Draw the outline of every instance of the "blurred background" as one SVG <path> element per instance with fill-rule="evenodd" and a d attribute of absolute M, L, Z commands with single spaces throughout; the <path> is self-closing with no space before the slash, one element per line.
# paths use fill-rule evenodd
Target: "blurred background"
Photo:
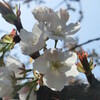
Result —
<path fill-rule="evenodd" d="M 67 24 L 79 21 L 81 26 L 81 29 L 73 36 L 77 41 L 77 45 L 87 42 L 86 44 L 81 46 L 81 49 L 88 52 L 89 56 L 89 58 L 92 57 L 94 57 L 93 58 L 95 62 L 94 62 L 97 66 L 93 71 L 95 77 L 99 79 L 100 73 L 100 43 L 99 39 L 97 40 L 99 41 L 94 41 L 95 38 L 100 38 L 100 0 L 4 0 L 7 2 L 14 8 L 15 4 L 20 4 L 21 16 L 21 21 L 23 25 L 24 28 L 28 31 L 32 31 L 33 26 L 36 21 L 34 17 L 31 12 L 35 7 L 40 6 L 46 6 L 55 10 L 56 11 L 60 9 L 60 8 L 64 8 L 68 9 L 70 16 L 69 20 L 68 20 Z M 5 34 L 6 34 L 10 33 L 13 28 L 15 28 L 16 27 L 8 23 L 3 19 L 1 13 L 0 15 L 0 37 L 1 37 Z M 22 54 L 21 53 L 20 48 L 18 43 L 14 48 L 15 49 L 11 50 L 10 55 L 15 56 L 23 63 L 27 65 L 29 61 L 29 57 Z M 61 47 L 70 48 L 66 46 L 66 44 L 59 42 L 58 47 L 58 48 Z M 54 43 L 53 39 L 52 41 L 51 39 L 48 43 L 49 46 L 52 47 Z M 79 77 L 85 80 L 86 79 L 84 74 L 80 74 L 80 76 Z M 88 44 L 89 40 L 91 40 L 90 43 L 89 42 Z M 0 0 L 1 2 L 3 1 L 1 0 Z"/>

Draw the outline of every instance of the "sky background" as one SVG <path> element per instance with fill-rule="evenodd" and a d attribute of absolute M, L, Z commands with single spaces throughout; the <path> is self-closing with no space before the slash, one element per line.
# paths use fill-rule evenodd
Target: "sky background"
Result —
<path fill-rule="evenodd" d="M 82 8 L 84 15 L 84 17 L 81 23 L 80 22 L 81 26 L 81 27 L 80 31 L 75 34 L 74 37 L 78 36 L 79 38 L 79 44 L 84 42 L 90 39 L 91 39 L 95 38 L 100 37 L 100 0 L 81 0 Z M 33 16 L 31 12 L 35 7 L 40 6 L 38 5 L 33 2 L 30 4 L 30 8 L 27 8 L 27 5 L 23 5 L 21 2 L 21 20 L 24 28 L 28 31 L 32 31 L 32 28 L 34 24 L 36 21 Z M 64 3 L 58 7 L 56 6 L 63 0 L 45 0 L 46 2 L 47 3 L 40 5 L 42 6 L 46 6 L 51 8 L 55 10 L 55 11 L 61 8 L 66 8 L 66 4 Z M 3 32 L 0 33 L 0 37 L 4 34 L 8 32 L 8 33 L 11 32 L 12 29 L 15 28 L 14 26 L 8 23 L 3 19 L 1 15 L 0 16 L 0 30 L 4 30 L 5 32 L 1 33 Z M 69 11 L 70 17 L 69 21 L 67 22 L 69 23 L 74 22 L 74 23 L 78 20 L 79 16 L 78 12 L 79 10 L 79 4 L 77 3 L 71 3 L 72 7 L 74 7 L 78 10 L 75 12 Z M 95 41 L 97 42 L 93 42 L 84 46 L 83 45 L 84 50 L 88 51 L 86 52 L 92 51 L 93 48 L 95 48 L 98 53 L 100 50 L 100 41 Z M 18 57 L 23 56 L 19 59 L 23 62 L 26 62 L 27 64 L 27 60 L 21 58 L 25 57 L 21 54 L 20 53 L 18 54 L 16 53 L 20 52 L 20 49 L 14 49 L 16 50 L 12 50 L 12 55 L 16 55 Z M 100 68 L 99 66 L 92 72 L 94 72 L 96 77 L 99 78 L 100 74 Z M 52 45 L 53 43 L 53 41 L 49 42 L 49 45 Z M 15 46 L 15 48 L 19 47 L 17 46 L 19 45 Z M 61 46 L 60 42 L 59 45 L 60 46 Z M 81 75 L 82 77 L 85 75 Z M 16 3 L 19 4 L 19 2 Z M 6 1 L 8 0 L 4 0 Z M 13 4 L 15 4 L 14 2 Z M 1 1 L 3 0 L 0 0 Z"/>

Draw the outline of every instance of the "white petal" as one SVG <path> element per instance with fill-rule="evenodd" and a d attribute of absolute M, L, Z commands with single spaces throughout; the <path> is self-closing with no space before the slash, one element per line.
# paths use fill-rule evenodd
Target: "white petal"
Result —
<path fill-rule="evenodd" d="M 44 34 L 45 26 L 46 25 L 42 22 L 38 22 L 40 23 L 35 23 L 35 24 L 32 30 L 32 33 L 37 34 L 39 38 L 41 35 L 41 37 L 44 41 L 47 40 L 47 34 Z"/>
<path fill-rule="evenodd" d="M 14 90 L 12 86 L 12 84 L 10 80 L 9 79 L 5 79 L 1 80 L 0 78 L 0 97 L 8 96 L 11 95 L 11 94 Z"/>
<path fill-rule="evenodd" d="M 10 70 L 11 70 L 15 73 L 16 77 L 20 77 L 19 76 L 21 77 L 19 73 L 21 72 L 19 68 L 23 68 L 21 67 L 23 66 L 21 62 L 20 62 L 16 59 L 14 57 L 8 56 L 6 62 L 6 67 Z"/>
<path fill-rule="evenodd" d="M 58 90 L 61 91 L 63 89 L 66 82 L 66 77 L 64 73 L 59 73 L 61 74 L 54 72 L 53 72 L 49 70 L 48 69 L 47 74 L 44 74 L 43 80 L 44 84 L 53 90 L 58 91 Z"/>
<path fill-rule="evenodd" d="M 13 72 L 6 67 L 0 67 L 0 79 L 3 78 L 8 78 L 9 80 L 9 76 L 13 76 Z"/>
<path fill-rule="evenodd" d="M 71 76 L 75 77 L 79 75 L 79 71 L 77 70 L 77 66 L 74 64 L 69 71 L 66 71 L 65 73 L 67 77 L 70 76 Z"/>
<path fill-rule="evenodd" d="M 22 53 L 26 55 L 28 55 L 33 53 L 32 48 L 30 49 L 31 48 L 27 46 L 29 45 L 25 43 L 21 41 L 20 40 L 20 45 Z"/>
<path fill-rule="evenodd" d="M 71 23 L 68 25 L 67 25 L 65 30 L 64 30 L 67 36 L 68 35 L 72 35 L 76 33 L 78 30 L 79 32 L 80 27 L 80 23 L 78 22 L 76 23 Z"/>
<path fill-rule="evenodd" d="M 42 22 L 43 20 L 43 22 L 47 20 L 48 18 L 49 20 L 48 16 L 49 18 L 49 12 L 53 11 L 49 8 L 45 7 L 38 7 L 36 8 L 32 11 L 32 12 L 35 18 L 40 22 Z"/>
<path fill-rule="evenodd" d="M 71 66 L 76 63 L 77 59 L 77 57 L 76 53 L 71 52 L 67 52 L 69 53 L 66 53 L 67 58 L 68 57 L 65 62 L 67 62 L 65 63 L 69 66 Z"/>
<path fill-rule="evenodd" d="M 14 90 L 12 86 L 12 81 L 10 76 L 13 76 L 13 72 L 7 69 L 9 68 L 6 67 L 0 67 L 0 97 L 8 96 L 11 95 L 11 94 L 13 91 Z"/>
<path fill-rule="evenodd" d="M 65 55 L 62 51 L 61 49 L 57 49 L 53 48 L 54 49 L 49 49 L 44 51 L 45 59 L 47 59 L 47 61 L 54 61 L 58 60 L 59 61 L 63 61 L 65 59 Z"/>
<path fill-rule="evenodd" d="M 59 9 L 61 10 L 57 13 L 60 13 L 60 16 L 61 20 L 67 22 L 69 18 L 69 14 L 67 10 L 68 9 Z"/>
<path fill-rule="evenodd" d="M 34 35 L 33 33 L 29 32 L 24 29 L 21 29 L 20 32 L 19 37 L 20 35 L 21 40 L 26 43 L 28 42 L 29 44 L 30 40 L 33 40 L 35 36 Z"/>
<path fill-rule="evenodd" d="M 42 30 L 39 28 L 42 27 L 43 24 L 42 22 L 41 23 L 35 23 L 33 28 L 32 31 L 33 34 L 35 34 L 37 37 L 40 37 L 42 33 Z M 41 26 L 39 27 L 39 26 Z"/>
<path fill-rule="evenodd" d="M 40 50 L 45 46 L 45 42 L 43 41 L 40 42 L 36 44 L 27 44 L 23 42 L 20 42 L 21 49 L 23 54 L 28 55 L 30 55 Z"/>
<path fill-rule="evenodd" d="M 38 58 L 37 58 L 34 63 L 34 69 L 43 74 L 47 72 L 48 68 L 48 63 L 46 59 L 42 56 Z"/>

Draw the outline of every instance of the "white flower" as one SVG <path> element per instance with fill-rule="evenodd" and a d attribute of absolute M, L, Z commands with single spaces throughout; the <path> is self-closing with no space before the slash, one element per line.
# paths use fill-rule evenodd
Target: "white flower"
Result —
<path fill-rule="evenodd" d="M 33 28 L 32 34 L 31 32 L 27 32 L 25 29 L 21 29 L 20 33 L 19 37 L 20 35 L 21 40 L 20 44 L 22 51 L 23 54 L 27 55 L 31 55 L 31 54 L 36 52 L 42 49 L 45 45 L 45 40 L 48 38 L 43 35 L 45 34 L 42 34 L 42 32 L 39 28 L 38 24 L 36 23 Z"/>
<path fill-rule="evenodd" d="M 21 77 L 23 75 L 19 74 L 21 71 L 19 68 L 22 68 L 23 64 L 19 61 L 13 57 L 12 56 L 8 56 L 6 60 L 6 65 L 5 66 L 10 70 L 14 72 L 16 77 Z"/>
<path fill-rule="evenodd" d="M 59 11 L 55 12 L 53 10 L 49 10 L 51 9 L 46 7 L 41 8 L 43 7 L 40 7 L 36 8 L 34 11 L 33 9 L 33 13 L 36 19 L 41 22 L 41 21 L 44 22 L 45 28 L 46 26 L 45 30 L 41 30 L 45 32 L 43 33 L 46 33 L 49 39 L 50 38 L 56 40 L 63 40 L 67 42 L 73 43 L 76 41 L 71 37 L 69 36 L 75 33 L 80 29 L 80 25 L 78 21 L 77 23 L 72 23 L 68 25 L 66 25 L 67 20 L 68 22 L 69 16 L 69 15 L 66 9 L 60 9 Z M 45 18 L 45 22 L 44 20 Z"/>
<path fill-rule="evenodd" d="M 19 96 L 20 100 L 26 100 L 26 99 L 29 94 L 30 92 L 30 94 L 29 99 L 30 100 L 37 100 L 37 97 L 35 93 L 34 94 L 34 90 L 31 91 L 31 94 L 30 91 L 29 87 L 25 86 L 19 91 Z"/>
<path fill-rule="evenodd" d="M 67 76 L 67 72 L 71 70 L 73 65 L 74 65 L 77 59 L 77 55 L 74 53 L 70 52 L 66 53 L 67 52 L 62 52 L 61 50 L 57 49 L 51 49 L 47 50 L 43 53 L 45 54 L 36 59 L 34 65 L 34 69 L 43 74 L 44 74 L 43 80 L 44 84 L 51 88 L 51 89 L 56 90 L 62 90 L 67 81 L 71 80 L 69 79 L 71 78 L 68 78 L 73 76 L 73 71 L 71 71 L 70 75 L 68 74 Z M 75 71 L 79 72 L 76 70 L 75 70 Z M 78 72 L 77 75 L 79 74 Z"/>
<path fill-rule="evenodd" d="M 3 97 L 10 96 L 14 90 L 13 87 L 11 76 L 13 76 L 14 73 L 11 71 L 6 67 L 0 67 L 0 98 Z"/>

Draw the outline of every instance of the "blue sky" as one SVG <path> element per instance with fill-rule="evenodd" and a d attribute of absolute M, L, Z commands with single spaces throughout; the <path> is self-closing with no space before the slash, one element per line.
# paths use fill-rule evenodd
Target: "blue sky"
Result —
<path fill-rule="evenodd" d="M 79 43 L 82 43 L 90 39 L 97 38 L 95 37 L 100 37 L 100 0 L 81 0 L 83 13 L 84 13 L 84 18 L 81 24 L 81 28 L 80 31 L 75 34 L 75 38 L 77 35 L 79 38 Z M 33 9 L 37 6 L 40 6 L 35 4 L 36 3 L 31 3 L 30 6 L 30 8 L 27 8 L 27 5 L 21 5 L 21 20 L 23 25 L 26 30 L 31 31 L 33 26 L 36 21 L 31 13 L 32 9 Z M 9 32 L 14 28 L 15 28 L 14 26 L 8 23 L 3 19 L 1 15 L 0 16 L 0 29 Z M 96 41 L 98 42 L 95 42 L 88 44 L 84 46 L 83 45 L 84 50 L 88 50 L 87 51 L 92 50 L 92 48 L 95 48 L 99 53 L 100 49 L 100 41 Z M 46 4 L 40 5 L 42 6 L 46 6 L 52 8 L 52 9 L 56 7 L 62 0 L 46 0 Z M 72 22 L 76 22 L 79 16 L 77 13 L 78 11 L 74 12 L 69 12 L 70 16 L 70 21 L 69 19 L 68 23 Z M 94 72 L 97 78 L 98 76 L 99 78 L 100 73 L 100 69 L 99 67 L 95 69 Z M 66 8 L 66 4 L 64 3 L 56 9 L 54 10 L 57 10 L 61 8 Z M 72 3 L 72 7 L 73 6 L 78 9 L 79 9 L 79 7 L 77 3 Z M 1 35 L 5 33 L 0 33 Z M 15 53 L 16 54 L 17 50 Z M 51 43 L 53 43 L 52 41 Z M 3 0 L 0 0 L 1 1 Z"/>

